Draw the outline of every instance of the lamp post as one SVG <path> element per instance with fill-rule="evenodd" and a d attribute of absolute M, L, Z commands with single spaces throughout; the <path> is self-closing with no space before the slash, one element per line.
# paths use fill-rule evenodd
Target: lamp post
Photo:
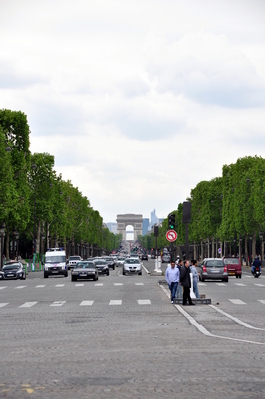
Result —
<path fill-rule="evenodd" d="M 19 253 L 19 233 L 17 232 L 15 233 L 16 245 L 16 257 L 18 261 Z"/>
<path fill-rule="evenodd" d="M 250 242 L 250 254 L 249 259 L 250 257 L 250 267 L 252 263 L 252 235 L 249 236 Z"/>
<path fill-rule="evenodd" d="M 35 263 L 36 245 L 36 183 L 34 180 L 34 225 L 33 242 L 33 263 Z M 35 171 L 37 167 L 35 163 L 32 164 L 32 169 Z"/>
<path fill-rule="evenodd" d="M 0 232 L 1 244 L 1 248 L 0 252 L 1 260 L 0 259 L 1 269 L 3 266 L 3 247 L 4 243 L 5 231 L 5 225 L 3 222 L 0 227 Z"/>
<path fill-rule="evenodd" d="M 261 232 L 259 233 L 260 241 L 260 251 L 261 263 L 262 265 L 263 259 L 263 232 Z"/>
<path fill-rule="evenodd" d="M 239 252 L 240 262 L 242 265 L 242 237 L 240 234 L 239 239 Z"/>
<path fill-rule="evenodd" d="M 236 256 L 236 238 L 233 239 L 234 247 L 234 256 Z"/>

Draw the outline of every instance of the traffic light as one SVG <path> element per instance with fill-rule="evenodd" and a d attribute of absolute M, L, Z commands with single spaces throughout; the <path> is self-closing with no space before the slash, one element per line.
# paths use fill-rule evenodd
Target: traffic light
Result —
<path fill-rule="evenodd" d="M 168 228 L 172 230 L 176 229 L 175 228 L 175 214 L 169 214 L 168 217 Z"/>

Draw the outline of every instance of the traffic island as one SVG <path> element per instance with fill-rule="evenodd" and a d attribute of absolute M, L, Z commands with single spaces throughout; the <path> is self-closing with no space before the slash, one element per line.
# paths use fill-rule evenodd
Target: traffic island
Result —
<path fill-rule="evenodd" d="M 206 298 L 206 295 L 204 294 L 200 294 L 200 298 L 191 298 L 193 303 L 200 305 L 207 305 L 211 304 L 211 300 L 210 298 Z M 177 304 L 182 305 L 182 298 L 176 298 L 173 300 L 173 304 Z M 165 286 L 168 288 L 168 284 L 167 284 L 166 280 L 159 280 L 158 284 L 161 285 Z M 170 292 L 169 289 L 168 290 L 168 292 Z"/>

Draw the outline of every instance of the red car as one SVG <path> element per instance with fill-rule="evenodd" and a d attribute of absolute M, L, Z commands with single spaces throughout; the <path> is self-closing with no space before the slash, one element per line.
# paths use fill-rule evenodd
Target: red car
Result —
<path fill-rule="evenodd" d="M 240 259 L 237 257 L 223 257 L 223 260 L 227 268 L 229 276 L 236 276 L 236 278 L 241 278 L 242 276 L 242 269 Z"/>

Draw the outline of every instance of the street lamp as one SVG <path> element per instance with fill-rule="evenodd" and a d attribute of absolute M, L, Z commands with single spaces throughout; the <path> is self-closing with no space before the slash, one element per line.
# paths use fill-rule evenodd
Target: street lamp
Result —
<path fill-rule="evenodd" d="M 263 259 L 263 232 L 261 232 L 259 233 L 260 241 L 260 251 L 261 263 L 262 265 Z"/>
<path fill-rule="evenodd" d="M 34 182 L 34 225 L 33 242 L 33 247 L 34 257 L 35 259 L 36 247 L 36 182 Z M 35 163 L 33 163 L 31 167 L 35 171 L 37 167 Z"/>
<path fill-rule="evenodd" d="M 3 247 L 4 243 L 5 231 L 5 225 L 3 222 L 0 227 L 0 231 L 1 245 L 1 252 L 0 250 L 1 261 L 0 259 L 1 269 L 3 266 Z"/>
<path fill-rule="evenodd" d="M 250 242 L 250 267 L 252 263 L 252 235 L 249 236 Z"/>
<path fill-rule="evenodd" d="M 19 234 L 16 230 L 15 236 L 16 242 L 16 257 L 18 261 L 19 253 Z"/>
<path fill-rule="evenodd" d="M 240 234 L 239 239 L 239 252 L 240 262 L 242 265 L 242 237 Z"/>

